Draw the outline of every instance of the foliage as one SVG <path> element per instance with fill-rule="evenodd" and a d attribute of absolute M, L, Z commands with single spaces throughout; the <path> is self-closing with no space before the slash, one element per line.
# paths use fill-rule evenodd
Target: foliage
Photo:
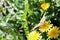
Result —
<path fill-rule="evenodd" d="M 51 24 L 53 24 L 53 26 L 58 26 L 56 27 L 60 28 L 60 0 L 0 0 L 0 40 L 27 40 L 27 38 L 28 34 L 29 34 L 35 30 L 32 31 L 32 30 L 36 24 L 38 24 L 42 18 L 44 14 L 46 14 L 45 18 L 47 19 L 44 21 L 47 21 Z M 41 36 L 42 35 L 43 36 L 41 40 L 48 40 L 46 34 L 46 32 L 42 32 Z M 49 3 L 50 4 L 46 5 L 47 8 L 45 9 L 44 10 L 45 6 L 42 7 L 41 5 L 44 3 Z M 41 30 L 39 30 L 39 28 L 34 29 L 39 31 L 37 32 L 40 32 L 41 34 Z M 60 36 L 56 39 L 59 40 L 60 40 Z M 57 40 L 55 39 L 49 39 L 52 40 Z M 44 4 L 44 5 L 45 5 L 46 4 Z M 53 27 L 52 26 L 52 28 L 53 28 Z M 60 29 L 59 28 L 59 30 L 60 30 Z M 45 36 L 46 36 L 46 37 L 45 38 Z"/>

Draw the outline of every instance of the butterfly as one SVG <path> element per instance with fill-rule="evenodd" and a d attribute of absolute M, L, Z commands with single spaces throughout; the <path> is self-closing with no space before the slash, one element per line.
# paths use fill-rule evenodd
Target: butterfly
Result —
<path fill-rule="evenodd" d="M 40 26 L 44 24 L 46 18 L 45 17 L 46 14 L 44 14 L 42 18 L 39 23 L 39 24 L 36 25 L 32 30 L 33 30 Z"/>

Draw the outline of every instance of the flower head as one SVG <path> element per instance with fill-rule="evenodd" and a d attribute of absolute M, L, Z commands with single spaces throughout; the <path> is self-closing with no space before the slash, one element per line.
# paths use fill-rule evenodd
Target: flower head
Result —
<path fill-rule="evenodd" d="M 47 31 L 51 28 L 49 27 L 52 27 L 52 24 L 48 23 L 50 22 L 45 21 L 44 24 L 39 27 L 39 31 L 40 30 L 43 32 Z"/>
<path fill-rule="evenodd" d="M 55 26 L 56 27 L 51 28 L 47 34 L 48 34 L 48 38 L 52 38 L 50 39 L 54 38 L 54 39 L 58 37 L 59 35 L 59 28 Z"/>
<path fill-rule="evenodd" d="M 38 40 L 38 39 L 40 35 L 41 34 L 37 31 L 35 30 L 31 32 L 28 36 L 28 40 Z"/>
<path fill-rule="evenodd" d="M 42 5 L 41 3 L 41 7 L 43 10 L 47 10 L 50 6 L 50 3 L 43 3 Z"/>

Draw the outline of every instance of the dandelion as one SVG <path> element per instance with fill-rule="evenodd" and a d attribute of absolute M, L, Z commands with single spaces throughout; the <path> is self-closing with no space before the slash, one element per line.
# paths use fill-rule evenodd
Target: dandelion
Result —
<path fill-rule="evenodd" d="M 41 7 L 43 10 L 47 10 L 50 6 L 50 3 L 43 3 L 42 5 L 41 3 Z"/>
<path fill-rule="evenodd" d="M 56 27 L 51 28 L 47 34 L 48 34 L 48 38 L 52 38 L 50 39 L 54 38 L 54 39 L 58 37 L 59 35 L 59 28 L 55 26 Z"/>
<path fill-rule="evenodd" d="M 52 27 L 52 24 L 48 23 L 50 22 L 45 21 L 43 25 L 40 25 L 39 30 L 41 30 L 43 32 L 47 31 L 51 28 L 49 27 Z"/>
<path fill-rule="evenodd" d="M 40 35 L 41 34 L 37 31 L 35 30 L 31 32 L 28 36 L 28 40 L 38 40 Z"/>

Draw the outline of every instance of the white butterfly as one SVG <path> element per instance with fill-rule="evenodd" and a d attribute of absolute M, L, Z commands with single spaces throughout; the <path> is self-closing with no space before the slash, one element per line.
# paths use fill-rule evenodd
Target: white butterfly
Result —
<path fill-rule="evenodd" d="M 40 21 L 40 23 L 35 26 L 32 30 L 33 30 L 42 25 L 43 25 L 46 18 L 45 17 L 46 14 L 45 13 Z"/>

